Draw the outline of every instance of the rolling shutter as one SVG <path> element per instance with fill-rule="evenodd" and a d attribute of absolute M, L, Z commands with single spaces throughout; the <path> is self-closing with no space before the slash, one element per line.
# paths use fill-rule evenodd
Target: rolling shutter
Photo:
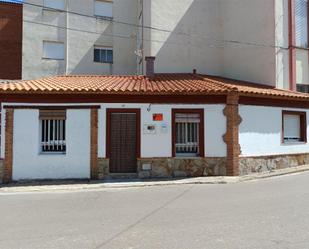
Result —
<path fill-rule="evenodd" d="M 284 139 L 286 140 L 299 141 L 301 138 L 300 119 L 300 116 L 298 115 L 290 115 L 286 114 L 285 116 L 284 114 Z"/>

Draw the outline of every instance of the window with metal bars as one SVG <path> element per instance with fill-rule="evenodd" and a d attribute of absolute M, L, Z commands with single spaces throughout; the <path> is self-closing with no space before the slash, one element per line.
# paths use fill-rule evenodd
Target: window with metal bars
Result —
<path fill-rule="evenodd" d="M 176 141 L 175 146 L 176 152 L 176 156 L 199 156 L 199 137 L 200 115 L 196 113 L 189 114 L 177 114 L 177 112 L 175 116 L 176 134 Z"/>
<path fill-rule="evenodd" d="M 44 111 L 40 111 L 41 134 L 41 152 L 44 153 L 66 153 L 66 116 L 65 111 L 46 111 L 42 110 Z"/>

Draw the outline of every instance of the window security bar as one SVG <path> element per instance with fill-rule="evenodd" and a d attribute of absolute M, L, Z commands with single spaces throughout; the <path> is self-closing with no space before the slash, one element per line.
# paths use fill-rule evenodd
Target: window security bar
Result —
<path fill-rule="evenodd" d="M 41 121 L 42 127 L 42 131 L 41 148 L 42 152 L 64 152 L 66 151 L 65 130 L 65 120 L 60 120 L 52 119 L 48 120 L 46 119 L 42 119 Z"/>
<path fill-rule="evenodd" d="M 175 143 L 176 150 L 176 154 L 187 154 L 187 155 L 191 154 L 196 156 L 199 152 L 199 124 L 198 122 L 194 122 L 186 123 L 182 122 L 184 123 L 176 123 L 176 145 Z"/>

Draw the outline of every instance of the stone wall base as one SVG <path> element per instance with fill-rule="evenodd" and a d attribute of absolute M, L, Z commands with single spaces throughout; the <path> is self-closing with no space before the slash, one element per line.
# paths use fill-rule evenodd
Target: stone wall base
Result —
<path fill-rule="evenodd" d="M 239 163 L 240 175 L 247 175 L 251 174 L 264 172 L 293 167 L 309 164 L 309 154 L 292 154 L 290 155 L 278 155 L 272 156 L 250 157 L 240 157 Z"/>
<path fill-rule="evenodd" d="M 137 172 L 137 176 L 140 178 L 169 178 L 190 177 L 213 176 L 222 176 L 226 175 L 226 157 L 218 158 L 189 158 L 191 159 L 183 158 L 148 158 L 138 159 Z M 98 163 L 99 179 L 103 179 L 110 176 L 109 169 L 109 159 L 99 158 Z"/>
<path fill-rule="evenodd" d="M 227 162 L 225 157 L 210 157 L 208 158 L 146 158 L 138 159 L 138 163 L 137 176 L 140 178 L 170 178 L 191 177 L 214 176 L 227 176 L 226 166 Z M 239 162 L 239 167 L 240 175 L 248 175 L 258 173 L 299 166 L 309 164 L 309 153 L 307 154 L 277 155 L 275 156 L 247 157 L 240 157 Z M 98 158 L 98 179 L 110 178 L 109 165 L 109 159 L 103 158 Z M 0 184 L 3 183 L 4 173 L 4 160 L 0 158 Z"/>
<path fill-rule="evenodd" d="M 107 176 L 109 175 L 109 159 L 103 158 L 98 158 L 98 179 L 103 179 Z"/>

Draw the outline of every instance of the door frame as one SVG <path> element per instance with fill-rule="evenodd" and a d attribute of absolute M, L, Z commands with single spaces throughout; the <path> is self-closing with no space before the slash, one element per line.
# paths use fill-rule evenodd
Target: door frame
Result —
<path fill-rule="evenodd" d="M 114 113 L 132 113 L 136 114 L 136 158 L 139 159 L 140 157 L 141 145 L 140 147 L 141 141 L 141 113 L 140 109 L 134 108 L 107 108 L 106 111 L 106 158 L 110 160 L 110 155 L 111 135 L 110 131 L 111 121 L 111 114 Z"/>

